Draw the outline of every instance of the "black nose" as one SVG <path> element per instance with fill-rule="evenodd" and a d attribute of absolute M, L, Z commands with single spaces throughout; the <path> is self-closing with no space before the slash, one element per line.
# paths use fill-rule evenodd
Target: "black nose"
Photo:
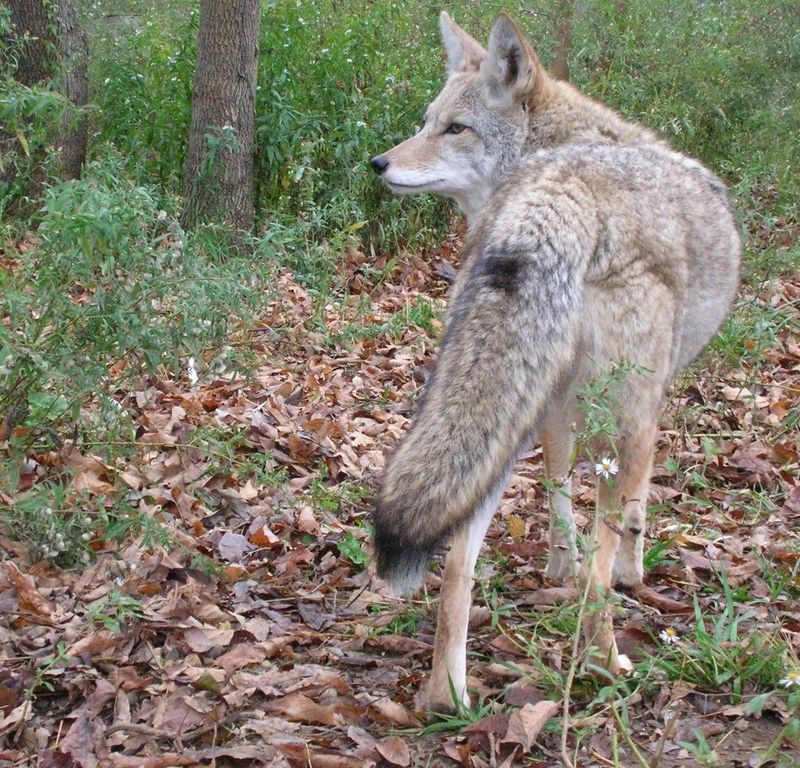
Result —
<path fill-rule="evenodd" d="M 383 156 L 377 156 L 372 158 L 370 162 L 375 172 L 380 175 L 384 172 L 389 165 L 389 161 Z"/>

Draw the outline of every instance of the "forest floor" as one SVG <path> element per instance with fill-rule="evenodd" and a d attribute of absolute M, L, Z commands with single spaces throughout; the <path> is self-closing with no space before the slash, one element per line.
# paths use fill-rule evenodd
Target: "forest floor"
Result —
<path fill-rule="evenodd" d="M 457 764 L 465 766 L 560 765 L 562 731 L 578 766 L 800 765 L 798 736 L 800 669 L 800 442 L 795 419 L 800 390 L 800 341 L 797 336 L 800 277 L 744 289 L 739 300 L 780 309 L 794 321 L 778 329 L 754 367 L 709 355 L 674 385 L 663 417 L 651 490 L 646 591 L 620 597 L 616 623 L 618 643 L 637 663 L 633 677 L 612 684 L 579 675 L 571 689 L 568 724 L 561 709 L 577 618 L 575 594 L 543 579 L 548 529 L 540 450 L 535 448 L 519 462 L 479 561 L 468 649 L 473 709 L 430 721 L 413 703 L 430 667 L 439 576 L 434 568 L 423 593 L 411 600 L 393 598 L 370 573 L 369 499 L 387 453 L 400 440 L 434 356 L 439 321 L 397 329 L 397 315 L 413 318 L 422 296 L 443 306 L 459 248 L 452 239 L 433 257 L 405 255 L 382 282 L 364 276 L 365 255 L 353 250 L 342 269 L 353 300 L 323 307 L 325 332 L 309 331 L 314 299 L 287 271 L 278 274 L 277 299 L 252 342 L 263 363 L 252 378 L 184 381 L 151 376 L 137 391 L 118 391 L 118 402 L 135 416 L 137 450 L 112 461 L 67 444 L 28 456 L 18 488 L 3 491 L 4 505 L 45 477 L 61 476 L 67 492 L 98 501 L 123 495 L 149 524 L 118 547 L 96 526 L 91 544 L 97 559 L 83 572 L 61 570 L 38 557 L 8 526 L 0 531 L 0 765 L 99 766 L 261 765 L 324 768 Z M 574 489 L 582 529 L 592 518 L 594 471 L 583 460 L 575 468 Z M 355 331 L 357 297 L 370 295 L 369 312 Z"/>

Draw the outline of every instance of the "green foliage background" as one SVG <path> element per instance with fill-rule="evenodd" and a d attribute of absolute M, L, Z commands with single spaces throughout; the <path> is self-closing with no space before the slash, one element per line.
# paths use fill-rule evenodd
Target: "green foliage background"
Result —
<path fill-rule="evenodd" d="M 407 136 L 443 81 L 437 22 L 440 3 L 406 2 L 275 2 L 266 6 L 262 26 L 257 107 L 259 208 L 264 222 L 277 213 L 294 215 L 310 225 L 312 233 L 327 236 L 329 227 L 370 221 L 367 237 L 386 247 L 397 237 L 410 242 L 440 232 L 443 207 L 428 202 L 394 203 L 372 177 L 364 160 Z M 573 82 L 594 96 L 662 132 L 679 149 L 702 159 L 735 185 L 772 185 L 784 206 L 797 200 L 797 183 L 791 170 L 800 160 L 798 141 L 800 90 L 800 12 L 793 3 L 683 0 L 635 0 L 625 3 L 597 0 L 576 3 L 571 68 Z M 179 12 L 173 3 L 174 23 L 164 24 L 162 12 L 142 15 L 122 51 L 107 38 L 95 67 L 98 138 L 114 145 L 125 158 L 127 170 L 141 182 L 157 182 L 166 190 L 178 192 L 189 116 L 197 12 Z M 495 13 L 504 7 L 518 18 L 546 64 L 552 56 L 555 21 L 550 3 L 461 2 L 447 5 L 454 18 L 483 41 Z M 97 25 L 104 3 L 94 4 Z"/>

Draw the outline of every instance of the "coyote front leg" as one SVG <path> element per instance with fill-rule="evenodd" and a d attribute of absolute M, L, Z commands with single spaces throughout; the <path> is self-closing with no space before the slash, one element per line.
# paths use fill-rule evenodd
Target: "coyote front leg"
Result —
<path fill-rule="evenodd" d="M 439 711 L 452 711 L 455 703 L 469 707 L 469 697 L 466 690 L 466 648 L 471 596 L 475 566 L 486 532 L 508 482 L 511 472 L 510 467 L 499 482 L 494 485 L 481 504 L 471 522 L 454 536 L 446 559 L 440 592 L 431 677 L 420 698 L 420 706 Z"/>
<path fill-rule="evenodd" d="M 637 458 L 640 464 L 638 471 L 639 482 L 630 488 L 630 495 L 622 496 L 623 512 L 622 536 L 614 561 L 612 575 L 613 583 L 629 587 L 634 587 L 642 583 L 644 573 L 643 556 L 646 519 L 647 498 L 652 470 L 655 429 L 649 435 L 643 436 L 641 446 L 642 451 Z"/>

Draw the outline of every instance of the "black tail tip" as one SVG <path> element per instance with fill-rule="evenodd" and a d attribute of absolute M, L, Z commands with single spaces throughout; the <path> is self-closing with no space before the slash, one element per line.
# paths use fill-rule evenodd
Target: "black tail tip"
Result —
<path fill-rule="evenodd" d="M 420 588 L 424 581 L 427 572 L 428 564 L 436 547 L 422 547 L 405 544 L 394 541 L 390 542 L 382 541 L 380 536 L 376 536 L 375 542 L 377 573 L 383 579 L 397 592 L 401 594 L 406 594 L 414 592 Z"/>

